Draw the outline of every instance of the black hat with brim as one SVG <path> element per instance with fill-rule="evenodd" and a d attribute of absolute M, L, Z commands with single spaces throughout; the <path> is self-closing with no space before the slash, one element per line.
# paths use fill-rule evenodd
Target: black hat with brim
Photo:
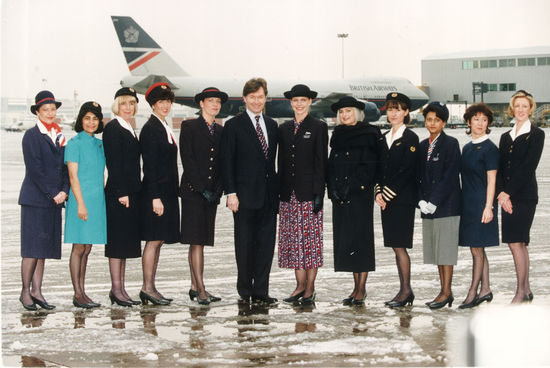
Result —
<path fill-rule="evenodd" d="M 115 94 L 115 99 L 120 96 L 131 96 L 135 98 L 137 103 L 139 100 L 137 96 L 137 94 L 134 88 L 128 87 L 121 87 Z"/>
<path fill-rule="evenodd" d="M 284 97 L 288 99 L 291 99 L 295 97 L 306 97 L 312 99 L 316 98 L 318 92 L 310 90 L 310 88 L 306 85 L 300 84 L 296 84 L 298 85 L 293 86 L 290 91 L 288 91 L 284 92 Z"/>
<path fill-rule="evenodd" d="M 146 101 L 152 106 L 159 100 L 169 100 L 173 102 L 174 98 L 174 93 L 173 93 L 169 84 L 162 82 L 151 85 L 145 94 Z"/>
<path fill-rule="evenodd" d="M 387 94 L 386 99 L 386 103 L 389 101 L 398 101 L 404 104 L 405 104 L 406 108 L 410 110 L 411 106 L 411 102 L 409 98 L 409 97 L 404 94 L 397 92 L 391 92 Z"/>
<path fill-rule="evenodd" d="M 331 108 L 333 112 L 336 112 L 340 109 L 346 107 L 352 107 L 357 108 L 362 111 L 364 110 L 365 106 L 365 104 L 351 96 L 343 96 L 338 102 L 331 104 Z"/>
<path fill-rule="evenodd" d="M 206 98 L 212 97 L 216 97 L 221 99 L 221 104 L 225 103 L 228 99 L 228 94 L 219 90 L 218 88 L 214 87 L 207 87 L 201 92 L 195 95 L 194 98 L 195 103 L 199 104 L 198 103 Z"/>
<path fill-rule="evenodd" d="M 45 104 L 50 104 L 52 103 L 56 105 L 56 108 L 58 108 L 63 104 L 60 102 L 55 100 L 55 98 L 52 92 L 45 90 L 43 90 L 38 93 L 35 97 L 35 104 L 30 107 L 30 112 L 31 110 L 32 114 L 36 115 L 36 111 L 40 108 L 39 107 Z"/>

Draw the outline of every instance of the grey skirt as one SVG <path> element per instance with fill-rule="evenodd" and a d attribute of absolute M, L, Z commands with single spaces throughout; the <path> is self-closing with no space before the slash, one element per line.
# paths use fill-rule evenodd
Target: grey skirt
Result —
<path fill-rule="evenodd" d="M 447 265 L 456 265 L 457 261 L 459 233 L 460 215 L 440 218 L 430 219 L 422 219 L 423 237 L 423 254 L 424 264 Z"/>

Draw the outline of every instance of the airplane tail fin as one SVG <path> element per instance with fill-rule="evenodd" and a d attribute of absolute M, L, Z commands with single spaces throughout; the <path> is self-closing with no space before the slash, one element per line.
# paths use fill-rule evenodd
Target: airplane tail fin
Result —
<path fill-rule="evenodd" d="M 156 75 L 183 76 L 189 76 L 146 32 L 130 17 L 124 16 L 111 16 L 119 41 L 131 74 L 135 76 Z"/>

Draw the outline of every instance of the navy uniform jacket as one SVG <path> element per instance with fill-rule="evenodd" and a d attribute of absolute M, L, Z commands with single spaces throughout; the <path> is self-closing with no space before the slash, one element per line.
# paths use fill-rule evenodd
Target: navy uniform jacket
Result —
<path fill-rule="evenodd" d="M 221 153 L 221 164 L 224 190 L 226 194 L 236 193 L 241 207 L 252 209 L 261 209 L 264 205 L 266 197 L 273 207 L 277 208 L 278 181 L 276 176 L 275 161 L 277 146 L 277 123 L 271 118 L 263 116 L 266 126 L 268 137 L 268 155 L 266 159 L 253 124 L 247 113 L 243 112 L 237 115 L 226 122 L 223 131 L 220 149 Z"/>
<path fill-rule="evenodd" d="M 529 133 L 520 135 L 513 141 L 508 132 L 501 135 L 499 146 L 500 158 L 499 169 L 497 177 L 497 195 L 503 191 L 511 196 L 512 201 L 515 199 L 538 201 L 538 190 L 535 172 L 541 156 L 544 144 L 545 135 L 544 131 L 535 126 L 531 126 L 531 130 Z"/>
<path fill-rule="evenodd" d="M 167 134 L 162 122 L 156 116 L 152 115 L 143 127 L 141 131 L 139 140 L 141 148 L 143 163 L 143 168 L 142 191 L 147 198 L 151 199 L 178 196 L 179 188 L 179 182 L 177 162 L 177 146 L 168 141 Z"/>
<path fill-rule="evenodd" d="M 375 189 L 376 193 L 382 193 L 385 201 L 390 201 L 395 204 L 417 205 L 418 201 L 418 191 L 416 181 L 417 160 L 418 152 L 418 136 L 407 127 L 403 133 L 402 137 L 394 141 L 389 150 L 386 143 L 386 134 L 390 134 L 391 130 L 384 133 L 379 140 L 380 157 L 381 161 L 380 166 L 380 174 L 378 179 L 378 183 Z"/>
<path fill-rule="evenodd" d="M 296 136 L 294 132 L 294 120 L 287 121 L 280 125 L 278 131 L 279 145 L 278 164 L 279 186 L 279 197 L 281 201 L 289 202 L 293 190 L 299 202 L 312 201 L 315 195 L 324 195 L 328 150 L 328 131 L 326 123 L 307 115 L 300 124 Z"/>
<path fill-rule="evenodd" d="M 420 199 L 433 204 L 438 207 L 434 214 L 421 214 L 422 218 L 439 218 L 460 215 L 460 210 L 461 192 L 459 180 L 461 154 L 458 142 L 455 138 L 447 135 L 442 131 L 437 141 L 429 161 L 427 161 L 427 153 L 429 145 L 429 138 L 422 141 L 419 146 L 419 168 L 418 172 L 419 192 Z"/>
<path fill-rule="evenodd" d="M 180 186 L 180 194 L 183 200 L 202 201 L 207 201 L 200 192 L 207 190 L 221 195 L 222 191 L 222 185 L 219 166 L 219 149 L 223 128 L 220 124 L 214 123 L 214 132 L 211 136 L 206 122 L 202 116 L 197 119 L 182 122 L 179 139 L 180 153 L 183 169 Z"/>
<path fill-rule="evenodd" d="M 117 119 L 113 119 L 106 125 L 102 135 L 108 175 L 105 191 L 106 195 L 117 198 L 127 196 L 131 194 L 137 194 L 141 188 L 140 145 L 138 139 L 130 132 L 121 126 Z"/>
<path fill-rule="evenodd" d="M 25 176 L 22 185 L 18 202 L 20 205 L 24 205 L 44 208 L 57 206 L 53 199 L 61 191 L 69 194 L 69 183 L 66 165 L 64 163 L 64 147 L 54 144 L 48 135 L 41 133 L 37 126 L 25 131 L 22 144 L 25 166 Z"/>

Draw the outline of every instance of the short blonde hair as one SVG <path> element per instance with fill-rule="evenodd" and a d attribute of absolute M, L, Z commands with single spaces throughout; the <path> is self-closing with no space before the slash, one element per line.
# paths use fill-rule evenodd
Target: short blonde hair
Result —
<path fill-rule="evenodd" d="M 359 109 L 354 107 L 353 109 L 355 116 L 357 122 L 361 122 L 364 120 L 365 116 L 364 111 L 362 111 Z M 336 124 L 338 125 L 342 124 L 342 122 L 340 116 L 339 109 L 336 116 Z"/>
<path fill-rule="evenodd" d="M 111 107 L 111 111 L 116 115 L 119 115 L 119 105 L 125 102 L 133 102 L 135 107 L 134 112 L 132 116 L 136 116 L 138 109 L 138 105 L 135 97 L 128 95 L 122 95 L 115 98 Z"/>
<path fill-rule="evenodd" d="M 533 113 L 536 108 L 536 103 L 534 99 L 530 93 L 526 91 L 522 90 L 519 90 L 512 96 L 509 105 L 508 110 L 507 112 L 509 116 L 513 118 L 515 117 L 513 107 L 514 104 L 516 99 L 521 98 L 526 98 L 529 102 L 531 109 L 530 107 L 529 117 L 531 117 Z"/>

